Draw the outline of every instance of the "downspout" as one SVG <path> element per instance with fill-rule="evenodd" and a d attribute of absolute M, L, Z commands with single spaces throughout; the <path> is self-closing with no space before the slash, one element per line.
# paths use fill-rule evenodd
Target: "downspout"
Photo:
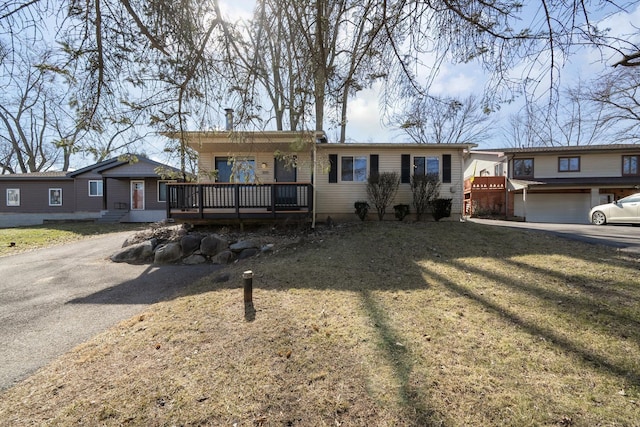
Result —
<path fill-rule="evenodd" d="M 511 170 L 510 163 L 513 156 L 509 157 L 509 155 L 506 155 L 507 159 L 506 168 L 507 166 L 505 181 L 505 221 L 509 218 L 508 214 L 510 205 L 509 202 L 509 186 L 508 182 L 510 178 Z M 514 218 L 515 216 L 515 201 L 514 203 Z"/>
<path fill-rule="evenodd" d="M 464 149 L 459 150 L 459 162 L 461 173 L 459 177 L 462 178 L 460 187 L 457 189 L 461 190 L 459 197 L 461 198 L 460 202 L 461 204 L 460 221 L 466 217 L 465 206 L 464 183 L 465 182 L 464 175 Z M 471 147 L 466 147 L 470 151 Z"/>

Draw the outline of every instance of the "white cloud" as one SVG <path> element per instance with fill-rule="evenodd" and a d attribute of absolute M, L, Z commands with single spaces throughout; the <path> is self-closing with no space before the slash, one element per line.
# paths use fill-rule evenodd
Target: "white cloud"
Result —
<path fill-rule="evenodd" d="M 432 83 L 429 89 L 429 93 L 435 96 L 465 98 L 470 94 L 482 91 L 486 79 L 480 65 L 474 62 L 466 63 L 457 63 L 443 62 L 439 67 L 438 74 Z"/>
<path fill-rule="evenodd" d="M 251 19 L 256 5 L 256 0 L 221 0 L 219 3 L 220 10 L 224 18 L 225 18 L 233 22 L 240 20 L 247 20 Z"/>
<path fill-rule="evenodd" d="M 370 89 L 365 89 L 359 92 L 357 97 L 350 100 L 347 113 L 347 139 L 356 142 L 387 142 L 389 139 L 388 130 L 383 128 L 381 121 L 379 100 L 378 96 L 380 89 L 380 84 L 376 84 Z M 335 130 L 336 136 L 330 135 L 333 140 L 339 139 L 339 130 Z"/>

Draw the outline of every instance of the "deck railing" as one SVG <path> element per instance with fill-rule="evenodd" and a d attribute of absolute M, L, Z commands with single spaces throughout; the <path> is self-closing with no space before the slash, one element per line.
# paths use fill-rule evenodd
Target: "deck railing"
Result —
<path fill-rule="evenodd" d="M 464 185 L 465 191 L 477 190 L 484 191 L 505 190 L 505 186 L 506 180 L 504 176 L 485 176 L 483 177 L 474 177 L 473 180 L 469 179 L 465 180 Z"/>
<path fill-rule="evenodd" d="M 310 214 L 312 208 L 312 185 L 308 183 L 273 183 L 255 184 L 233 183 L 167 183 L 167 218 L 188 219 L 276 218 L 284 216 L 297 216 Z"/>

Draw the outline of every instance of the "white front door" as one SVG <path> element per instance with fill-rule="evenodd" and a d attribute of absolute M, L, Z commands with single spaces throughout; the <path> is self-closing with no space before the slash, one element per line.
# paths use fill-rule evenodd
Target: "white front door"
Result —
<path fill-rule="evenodd" d="M 144 181 L 131 181 L 131 210 L 145 210 L 145 200 Z"/>

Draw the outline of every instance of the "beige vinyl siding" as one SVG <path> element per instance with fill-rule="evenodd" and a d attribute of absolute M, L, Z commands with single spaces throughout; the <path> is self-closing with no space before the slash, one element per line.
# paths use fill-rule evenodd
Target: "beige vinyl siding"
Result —
<path fill-rule="evenodd" d="M 199 155 L 198 164 L 198 181 L 203 182 L 207 182 L 211 180 L 207 177 L 209 173 L 215 171 L 215 166 L 214 161 L 215 155 L 210 153 L 203 153 Z"/>
<path fill-rule="evenodd" d="M 485 171 L 489 172 L 489 176 L 495 176 L 495 166 L 501 163 L 499 155 L 493 154 L 474 153 L 466 162 L 467 166 L 464 172 L 464 178 L 467 179 L 473 176 L 481 176 L 481 172 Z"/>
<path fill-rule="evenodd" d="M 437 156 L 440 160 L 440 172 L 442 180 L 442 154 L 451 154 L 451 183 L 441 183 L 440 198 L 452 198 L 452 217 L 457 217 L 461 212 L 463 192 L 463 182 L 462 177 L 463 167 L 461 150 L 448 150 L 425 145 L 414 147 L 382 148 L 368 147 L 362 148 L 334 145 L 328 145 L 318 146 L 320 154 L 319 158 L 327 160 L 329 154 L 338 154 L 338 183 L 328 183 L 328 171 L 324 170 L 320 171 L 316 184 L 316 210 L 320 220 L 326 215 L 341 215 L 354 214 L 354 202 L 361 200 L 368 200 L 366 189 L 366 182 L 342 182 L 341 177 L 341 157 L 346 156 L 367 156 L 367 177 L 370 172 L 370 155 L 376 153 L 379 157 L 379 172 L 394 172 L 401 173 L 401 155 L 406 154 L 411 155 L 411 165 L 415 156 Z M 411 187 L 409 183 L 401 183 L 395 198 L 388 211 L 388 215 L 393 217 L 393 204 L 410 204 L 410 212 L 413 212 Z M 370 212 L 374 211 L 373 206 Z"/>
<path fill-rule="evenodd" d="M 622 176 L 622 156 L 627 154 L 619 153 L 573 154 L 555 153 L 551 155 L 527 156 L 534 159 L 534 177 L 539 179 L 546 178 L 565 178 L 588 177 L 617 177 Z M 580 172 L 558 172 L 558 159 L 561 157 L 580 157 Z M 520 155 L 516 158 L 525 158 L 526 156 Z M 631 155 L 638 155 L 639 153 L 628 153 Z"/>

